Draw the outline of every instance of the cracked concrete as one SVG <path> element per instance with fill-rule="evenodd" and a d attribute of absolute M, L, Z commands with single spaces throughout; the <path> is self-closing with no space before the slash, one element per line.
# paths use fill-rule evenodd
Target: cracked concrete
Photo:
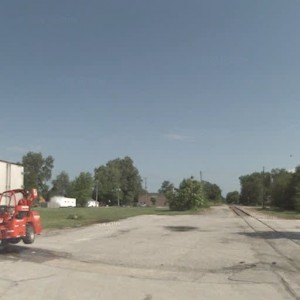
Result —
<path fill-rule="evenodd" d="M 184 216 L 142 216 L 120 221 L 111 226 L 96 225 L 84 228 L 58 231 L 54 234 L 50 232 L 37 238 L 35 244 L 30 247 L 16 245 L 9 251 L 0 254 L 1 275 L 0 280 L 0 299 L 10 299 L 14 296 L 18 299 L 81 299 L 85 297 L 92 299 L 139 299 L 143 300 L 158 299 L 224 299 L 236 300 L 251 299 L 299 299 L 300 294 L 299 285 L 300 281 L 298 269 L 299 245 L 279 239 L 269 239 L 263 235 L 255 235 L 253 229 L 241 218 L 236 216 L 227 206 L 214 208 L 202 215 Z M 289 223 L 289 230 L 293 225 Z"/>

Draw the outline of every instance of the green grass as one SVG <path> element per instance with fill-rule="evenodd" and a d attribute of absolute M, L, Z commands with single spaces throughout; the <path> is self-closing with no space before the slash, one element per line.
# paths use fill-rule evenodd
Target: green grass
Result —
<path fill-rule="evenodd" d="M 91 224 L 107 222 L 111 222 L 130 217 L 141 215 L 179 215 L 194 214 L 198 214 L 202 211 L 172 211 L 168 209 L 164 208 L 151 208 L 129 207 L 124 208 L 118 207 L 102 207 L 98 208 L 35 208 L 35 210 L 39 212 L 41 216 L 42 224 L 44 229 L 61 229 L 65 228 L 86 226 Z"/>
<path fill-rule="evenodd" d="M 267 208 L 261 209 L 263 208 L 257 208 L 256 210 L 262 213 L 264 213 L 268 215 L 275 216 L 284 219 L 300 219 L 300 213 L 296 211 L 292 211 L 284 210 L 277 208 Z"/>

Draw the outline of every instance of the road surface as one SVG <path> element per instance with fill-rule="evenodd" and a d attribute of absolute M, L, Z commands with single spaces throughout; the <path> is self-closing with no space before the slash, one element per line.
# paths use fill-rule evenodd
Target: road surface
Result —
<path fill-rule="evenodd" d="M 264 219 L 237 215 L 227 206 L 215 207 L 201 215 L 177 216 L 140 216 L 112 223 L 99 224 L 83 228 L 52 231 L 48 231 L 37 237 L 35 244 L 28 246 L 21 244 L 11 246 L 8 250 L 0 253 L 0 300 L 23 299 L 71 300 L 78 299 L 135 299 L 140 300 L 193 299 L 227 299 L 234 300 L 253 299 L 257 300 L 300 299 L 300 221 L 288 221 L 273 219 Z"/>

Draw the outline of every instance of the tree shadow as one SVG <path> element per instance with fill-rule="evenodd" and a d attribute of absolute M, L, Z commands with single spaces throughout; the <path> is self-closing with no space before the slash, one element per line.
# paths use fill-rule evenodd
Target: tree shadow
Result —
<path fill-rule="evenodd" d="M 281 231 L 275 231 L 277 232 L 271 231 L 262 231 L 260 232 L 239 232 L 238 234 L 246 236 L 253 238 L 270 239 L 268 240 L 276 239 L 280 239 L 284 238 L 296 240 L 300 240 L 300 232 Z"/>

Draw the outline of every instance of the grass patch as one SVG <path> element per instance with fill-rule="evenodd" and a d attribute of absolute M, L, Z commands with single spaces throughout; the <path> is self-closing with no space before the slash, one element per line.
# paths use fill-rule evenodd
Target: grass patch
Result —
<path fill-rule="evenodd" d="M 42 224 L 44 229 L 59 229 L 86 226 L 91 224 L 107 222 L 111 222 L 130 217 L 141 215 L 176 215 L 199 214 L 202 210 L 196 211 L 172 211 L 166 208 L 151 208 L 129 207 L 124 208 L 122 207 L 102 207 L 98 208 L 35 208 L 35 210 L 39 212 L 41 216 Z"/>
<path fill-rule="evenodd" d="M 296 211 L 293 211 L 283 210 L 279 208 L 263 208 L 265 209 L 260 208 L 256 208 L 256 210 L 260 212 L 271 216 L 275 216 L 279 218 L 286 219 L 296 219 L 296 220 L 300 219 L 300 213 Z"/>

